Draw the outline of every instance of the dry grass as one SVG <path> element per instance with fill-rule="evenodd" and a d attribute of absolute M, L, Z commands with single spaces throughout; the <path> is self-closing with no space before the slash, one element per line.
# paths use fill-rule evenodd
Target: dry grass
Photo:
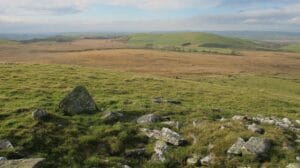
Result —
<path fill-rule="evenodd" d="M 44 42 L 25 44 L 6 44 L 0 45 L 0 62 L 16 62 L 54 64 L 72 64 L 104 68 L 117 70 L 153 74 L 167 76 L 188 77 L 193 77 L 201 75 L 222 75 L 246 73 L 249 74 L 286 74 L 300 76 L 300 54 L 296 53 L 275 52 L 257 51 L 244 51 L 241 56 L 229 55 L 222 55 L 203 53 L 189 53 L 135 49 L 119 49 L 127 46 L 120 41 L 114 40 L 77 40 L 77 41 L 65 43 Z"/>

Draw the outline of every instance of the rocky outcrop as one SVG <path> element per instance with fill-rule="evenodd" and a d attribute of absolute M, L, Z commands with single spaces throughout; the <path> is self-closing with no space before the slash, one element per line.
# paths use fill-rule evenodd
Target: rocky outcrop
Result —
<path fill-rule="evenodd" d="M 245 116 L 237 115 L 236 115 L 232 117 L 232 120 L 237 121 L 241 121 L 249 119 Z"/>
<path fill-rule="evenodd" d="M 7 149 L 9 149 L 14 148 L 11 142 L 5 139 L 1 140 L 0 141 L 0 150 Z"/>
<path fill-rule="evenodd" d="M 32 116 L 35 120 L 40 121 L 42 121 L 46 119 L 48 115 L 48 112 L 44 110 L 40 109 L 37 109 L 32 112 Z"/>
<path fill-rule="evenodd" d="M 96 111 L 97 109 L 97 107 L 93 99 L 85 87 L 81 86 L 77 86 L 74 90 L 67 95 L 60 103 L 59 105 L 59 109 L 63 111 L 66 115 L 73 115 L 81 113 L 91 113 Z"/>
<path fill-rule="evenodd" d="M 153 114 L 146 114 L 148 115 L 144 115 L 140 117 L 137 119 L 137 123 L 142 124 L 149 124 L 161 121 L 161 117 L 157 115 Z"/>
<path fill-rule="evenodd" d="M 0 168 L 41 168 L 43 167 L 42 164 L 45 159 L 43 158 L 36 158 L 34 159 L 24 159 L 12 160 L 8 160 L 0 161 Z"/>

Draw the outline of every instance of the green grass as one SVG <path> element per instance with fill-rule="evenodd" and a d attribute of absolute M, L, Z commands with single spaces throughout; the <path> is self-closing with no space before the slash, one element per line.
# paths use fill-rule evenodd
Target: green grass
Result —
<path fill-rule="evenodd" d="M 0 39 L 0 44 L 17 44 L 18 42 L 10 40 L 8 40 Z"/>
<path fill-rule="evenodd" d="M 285 46 L 281 48 L 281 49 L 285 51 L 296 52 L 300 52 L 300 44 L 290 44 L 292 45 Z"/>
<path fill-rule="evenodd" d="M 257 135 L 248 131 L 239 123 L 232 123 L 231 127 L 223 131 L 217 128 L 223 124 L 214 120 L 222 116 L 229 117 L 236 114 L 287 117 L 294 119 L 300 119 L 300 91 L 299 81 L 295 80 L 253 75 L 243 76 L 202 78 L 198 81 L 193 80 L 173 79 L 152 76 L 138 75 L 77 66 L 53 65 L 47 65 L 1 64 L 0 69 L 0 117 L 1 121 L 0 130 L 0 138 L 10 139 L 16 148 L 8 151 L 0 151 L 0 156 L 7 156 L 8 158 L 41 157 L 47 158 L 45 167 L 111 167 L 126 164 L 136 167 L 184 167 L 185 163 L 184 159 L 193 153 L 208 154 L 207 147 L 210 142 L 215 146 L 212 150 L 217 157 L 217 161 L 212 167 L 233 167 L 237 165 L 247 165 L 254 167 L 262 164 L 249 158 L 236 158 L 228 161 L 226 151 L 239 136 L 246 138 Z M 198 140 L 196 144 L 177 148 L 171 147 L 167 156 L 170 160 L 164 164 L 156 164 L 148 161 L 153 150 L 154 141 L 147 138 L 138 131 L 141 126 L 135 124 L 134 119 L 146 113 L 156 113 L 160 115 L 169 116 L 173 120 L 179 120 L 182 126 L 178 132 L 190 141 L 189 134 L 194 133 Z M 77 85 L 85 85 L 94 98 L 97 104 L 103 111 L 118 110 L 123 111 L 128 120 L 107 126 L 101 119 L 103 112 L 87 115 L 65 116 L 57 110 L 58 103 L 65 95 Z M 294 146 L 295 151 L 285 151 L 281 149 L 282 143 L 292 139 L 294 135 L 290 132 L 285 132 L 274 127 L 264 126 L 267 134 L 259 136 L 271 138 L 274 142 L 274 146 L 268 162 L 263 164 L 272 167 L 284 167 L 289 162 L 294 161 L 296 155 L 300 150 L 299 146 Z M 137 147 L 146 147 L 148 156 L 141 158 L 124 158 L 124 150 Z M 31 111 L 37 108 L 45 108 L 51 115 L 47 121 L 39 123 L 31 118 Z M 182 101 L 182 105 L 154 104 L 151 100 L 155 97 L 178 99 Z M 200 128 L 194 128 L 191 123 L 195 119 L 204 122 Z M 220 108 L 221 112 L 213 112 L 212 108 Z M 150 126 L 159 128 L 162 124 L 155 124 Z"/>
<path fill-rule="evenodd" d="M 194 49 L 196 51 L 199 49 L 205 51 L 203 48 L 207 50 L 211 48 L 228 49 L 263 49 L 265 48 L 264 44 L 242 39 L 225 37 L 208 33 L 187 32 L 189 33 L 174 33 L 152 34 L 133 34 L 128 37 L 128 45 L 132 47 L 160 48 L 174 48 L 174 50 Z M 218 52 L 222 53 L 222 49 Z"/>

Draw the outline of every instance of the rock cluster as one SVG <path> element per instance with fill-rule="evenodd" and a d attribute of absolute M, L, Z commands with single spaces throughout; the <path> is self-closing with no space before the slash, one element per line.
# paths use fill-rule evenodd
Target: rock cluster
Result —
<path fill-rule="evenodd" d="M 245 139 L 240 138 L 229 148 L 227 152 L 228 154 L 241 155 L 245 153 L 248 153 L 253 154 L 257 156 L 264 156 L 270 151 L 271 147 L 271 141 L 268 139 L 257 137 L 252 137 L 247 141 L 243 140 Z"/>
<path fill-rule="evenodd" d="M 46 159 L 42 158 L 36 158 L 32 159 L 25 159 L 9 160 L 4 160 L 0 161 L 0 168 L 42 168 L 42 162 Z"/>

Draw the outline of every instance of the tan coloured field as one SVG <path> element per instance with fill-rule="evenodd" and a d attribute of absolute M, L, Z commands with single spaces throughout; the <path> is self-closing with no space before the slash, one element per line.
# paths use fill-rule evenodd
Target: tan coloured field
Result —
<path fill-rule="evenodd" d="M 0 45 L 0 62 L 14 62 L 52 64 L 71 64 L 96 67 L 117 70 L 144 73 L 155 74 L 173 77 L 208 75 L 224 75 L 244 73 L 267 74 L 286 74 L 300 76 L 300 53 L 271 52 L 263 51 L 245 51 L 241 52 L 241 56 L 232 55 L 221 55 L 206 53 L 192 53 L 176 52 L 139 49 L 126 49 L 126 45 L 121 40 L 78 40 L 73 42 L 64 43 L 50 42 L 43 42 L 24 44 L 4 44 Z"/>

